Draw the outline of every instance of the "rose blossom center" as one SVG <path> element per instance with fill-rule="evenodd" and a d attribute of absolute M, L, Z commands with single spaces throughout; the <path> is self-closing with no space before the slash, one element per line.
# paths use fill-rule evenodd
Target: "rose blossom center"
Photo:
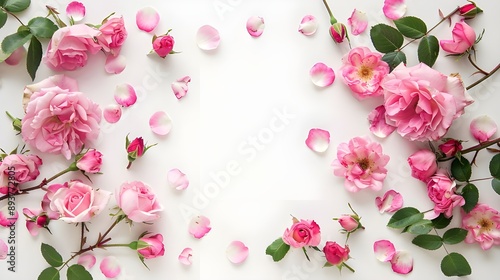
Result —
<path fill-rule="evenodd" d="M 481 228 L 481 231 L 491 231 L 491 230 L 493 227 L 493 222 L 490 220 L 485 218 L 481 218 L 483 219 L 479 220 L 478 224 Z"/>
<path fill-rule="evenodd" d="M 360 67 L 358 71 L 358 75 L 362 81 L 368 81 L 372 79 L 373 75 L 373 69 L 372 69 L 369 67 L 363 65 L 363 66 Z"/>
<path fill-rule="evenodd" d="M 370 161 L 366 158 L 362 158 L 364 159 L 361 159 L 357 162 L 360 168 L 364 170 L 367 170 L 370 166 Z"/>

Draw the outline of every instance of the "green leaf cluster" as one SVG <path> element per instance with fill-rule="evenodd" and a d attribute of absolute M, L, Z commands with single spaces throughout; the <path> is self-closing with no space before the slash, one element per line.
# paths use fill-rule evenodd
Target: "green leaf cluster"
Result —
<path fill-rule="evenodd" d="M 42 243 L 41 246 L 41 252 L 43 257 L 50 266 L 41 272 L 37 279 L 40 280 L 60 280 L 60 271 L 65 264 L 63 261 L 62 256 L 58 253 L 56 249 L 48 244 Z M 68 267 L 67 271 L 66 276 L 68 280 L 92 280 L 93 278 L 91 275 L 83 266 L 78 264 L 75 264 Z"/>

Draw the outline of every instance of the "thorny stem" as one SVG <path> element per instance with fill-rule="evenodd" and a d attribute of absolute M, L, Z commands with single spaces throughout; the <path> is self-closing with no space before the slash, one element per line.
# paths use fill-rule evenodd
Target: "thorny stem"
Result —
<path fill-rule="evenodd" d="M 471 89 L 493 75 L 494 73 L 500 69 L 500 62 L 493 70 L 488 73 L 483 77 L 472 84 L 466 87 L 467 90 L 469 90 Z"/>
<path fill-rule="evenodd" d="M 466 154 L 471 152 L 478 151 L 493 145 L 499 143 L 500 143 L 500 138 L 497 138 L 492 140 L 483 142 L 469 148 L 461 151 L 461 154 Z M 448 156 L 450 157 L 446 157 L 439 159 L 437 160 L 441 162 L 442 162 L 450 160 L 455 158 L 455 156 Z"/>

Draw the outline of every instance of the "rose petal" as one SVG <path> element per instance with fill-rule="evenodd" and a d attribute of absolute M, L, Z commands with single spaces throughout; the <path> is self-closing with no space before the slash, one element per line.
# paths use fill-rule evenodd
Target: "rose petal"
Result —
<path fill-rule="evenodd" d="M 108 278 L 114 278 L 118 276 L 121 272 L 121 267 L 116 257 L 112 256 L 108 256 L 104 258 L 103 259 L 100 264 L 100 269 L 104 276 Z"/>
<path fill-rule="evenodd" d="M 265 27 L 264 20 L 263 18 L 256 16 L 252 16 L 247 20 L 246 27 L 249 34 L 253 37 L 260 37 L 263 32 Z"/>
<path fill-rule="evenodd" d="M 497 125 L 495 121 L 490 117 L 486 115 L 485 115 L 474 118 L 471 122 L 470 125 L 470 131 L 474 138 L 480 142 L 483 142 L 488 140 L 496 133 L 497 129 Z"/>
<path fill-rule="evenodd" d="M 298 31 L 303 34 L 307 36 L 313 35 L 316 31 L 318 27 L 318 23 L 315 17 L 311 15 L 307 15 L 303 17 L 300 24 L 299 25 Z"/>
<path fill-rule="evenodd" d="M 393 256 L 396 252 L 395 248 L 392 242 L 391 242 L 387 240 L 379 240 L 375 242 L 374 243 L 374 247 L 373 245 L 375 256 L 379 261 L 386 262 L 390 261 L 393 257 Z"/>
<path fill-rule="evenodd" d="M 17 210 L 16 209 L 14 213 L 12 213 L 13 211 L 12 210 L 8 210 L 8 204 L 7 204 L 1 208 L 0 209 L 0 226 L 7 227 L 9 227 L 15 224 L 18 218 L 19 214 Z"/>
<path fill-rule="evenodd" d="M 73 19 L 74 22 L 78 22 L 81 21 L 84 17 L 86 13 L 86 9 L 84 5 L 84 4 L 81 3 L 76 1 L 73 1 L 67 5 L 66 12 L 66 13 L 68 17 Z"/>
<path fill-rule="evenodd" d="M 203 50 L 212 50 L 216 49 L 219 45 L 220 41 L 220 36 L 218 30 L 213 27 L 209 25 L 204 25 L 198 29 L 196 36 L 196 41 L 199 48 Z"/>
<path fill-rule="evenodd" d="M 78 259 L 77 264 L 81 265 L 87 269 L 88 270 L 92 268 L 95 265 L 96 261 L 96 257 L 92 254 L 82 254 L 84 255 L 80 255 Z M 102 263 L 101 264 L 102 266 Z"/>
<path fill-rule="evenodd" d="M 124 107 L 128 107 L 134 104 L 137 100 L 137 96 L 135 90 L 131 85 L 127 84 L 123 84 L 116 86 L 116 87 L 114 95 L 115 101 L 120 105 Z"/>
<path fill-rule="evenodd" d="M 15 50 L 9 57 L 4 60 L 5 63 L 9 65 L 14 66 L 20 63 L 20 62 L 26 55 L 26 49 L 23 47 L 25 46 L 21 46 Z"/>
<path fill-rule="evenodd" d="M 6 243 L 1 239 L 0 240 L 0 260 L 3 260 L 7 258 L 8 251 L 8 247 Z"/>
<path fill-rule="evenodd" d="M 148 32 L 153 31 L 151 30 L 155 29 L 158 24 L 160 19 L 160 15 L 159 14 L 154 8 L 150 7 L 145 7 L 141 9 L 136 13 L 136 21 L 137 27 L 141 30 Z"/>
<path fill-rule="evenodd" d="M 368 25 L 368 19 L 367 14 L 363 12 L 356 9 L 354 9 L 352 13 L 350 18 L 348 18 L 347 22 L 351 29 L 351 33 L 354 35 L 358 35 L 364 32 L 366 29 Z"/>
<path fill-rule="evenodd" d="M 323 63 L 319 62 L 314 65 L 313 66 L 310 70 L 310 74 L 312 81 L 316 86 L 323 87 L 329 86 L 334 82 L 335 78 L 335 74 L 332 68 L 329 67 Z"/>
<path fill-rule="evenodd" d="M 309 132 L 308 136 L 305 142 L 307 146 L 308 147 L 312 150 L 320 153 L 324 152 L 328 149 L 330 141 L 330 134 L 328 131 L 316 128 L 312 128 Z"/>
<path fill-rule="evenodd" d="M 386 212 L 391 213 L 396 211 L 402 208 L 403 204 L 403 198 L 401 194 L 393 190 L 389 190 L 384 194 L 382 198 L 380 197 L 376 197 L 376 204 L 378 208 L 380 213 L 382 213 Z"/>
<path fill-rule="evenodd" d="M 183 190 L 187 188 L 189 184 L 189 180 L 188 180 L 187 176 L 178 169 L 173 169 L 167 172 L 167 179 L 170 185 L 178 190 Z"/>
<path fill-rule="evenodd" d="M 191 80 L 190 76 L 184 76 L 171 84 L 171 87 L 177 99 L 180 99 L 186 95 L 188 91 L 188 84 Z"/>
<path fill-rule="evenodd" d="M 207 217 L 203 216 L 199 216 L 193 217 L 189 224 L 188 230 L 190 234 L 194 236 L 196 238 L 200 239 L 206 235 L 211 229 L 210 225 L 210 221 Z"/>
<path fill-rule="evenodd" d="M 399 251 L 395 253 L 390 261 L 392 266 L 393 271 L 400 274 L 406 274 L 410 273 L 413 269 L 413 258 L 408 252 L 404 251 Z"/>
<path fill-rule="evenodd" d="M 125 56 L 121 55 L 116 56 L 110 55 L 108 55 L 106 59 L 105 66 L 105 71 L 110 74 L 118 74 L 122 72 L 126 67 L 126 60 Z"/>
<path fill-rule="evenodd" d="M 384 138 L 391 134 L 397 128 L 395 127 L 387 124 L 385 116 L 386 111 L 385 107 L 382 105 L 377 107 L 368 115 L 368 119 L 370 124 L 370 131 L 376 136 L 380 138 Z"/>
<path fill-rule="evenodd" d="M 191 256 L 192 258 L 192 249 L 190 248 L 185 248 L 180 254 L 178 258 L 179 262 L 187 266 L 191 265 L 192 263 Z"/>
<path fill-rule="evenodd" d="M 160 135 L 165 135 L 169 133 L 172 127 L 172 121 L 168 114 L 162 111 L 158 111 L 152 115 L 149 121 L 149 123 L 150 127 L 153 132 L 154 133 Z"/>
<path fill-rule="evenodd" d="M 229 245 L 226 250 L 226 255 L 230 262 L 237 264 L 241 263 L 247 259 L 249 253 L 249 249 L 248 248 L 243 242 L 239 241 L 234 241 L 229 244 Z"/>
<path fill-rule="evenodd" d="M 120 105 L 115 104 L 111 104 L 107 106 L 106 106 L 103 112 L 103 116 L 105 120 L 109 123 L 115 123 L 119 121 L 121 117 L 122 113 L 122 110 Z"/>
<path fill-rule="evenodd" d="M 405 0 L 385 0 L 384 2 L 383 11 L 385 16 L 390 19 L 395 20 L 399 19 L 400 18 L 406 13 L 407 7 L 405 3 Z"/>

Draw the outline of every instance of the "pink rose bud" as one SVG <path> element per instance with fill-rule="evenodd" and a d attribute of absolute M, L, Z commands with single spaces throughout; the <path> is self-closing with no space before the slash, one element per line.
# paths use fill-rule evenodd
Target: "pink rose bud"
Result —
<path fill-rule="evenodd" d="M 156 145 L 156 144 L 151 145 L 149 146 L 145 146 L 144 141 L 142 137 L 138 137 L 131 141 L 129 139 L 127 134 L 126 139 L 126 150 L 128 154 L 128 159 L 129 163 L 127 167 L 127 169 L 131 167 L 132 162 L 136 160 L 137 158 L 142 157 L 147 150 L 152 147 Z"/>
<path fill-rule="evenodd" d="M 344 247 L 340 246 L 337 242 L 327 241 L 326 244 L 323 249 L 326 259 L 329 264 L 337 266 L 341 266 L 343 263 L 349 259 L 349 255 L 350 251 L 349 247 L 347 245 Z"/>
<path fill-rule="evenodd" d="M 486 115 L 481 116 L 477 117 L 471 121 L 470 126 L 470 131 L 474 138 L 480 142 L 484 142 L 488 140 L 496 133 L 497 129 L 497 125 L 494 120 L 490 117 Z"/>
<path fill-rule="evenodd" d="M 344 215 L 337 219 L 342 228 L 347 232 L 352 232 L 356 230 L 360 225 L 359 221 L 355 218 L 350 215 Z"/>
<path fill-rule="evenodd" d="M 469 50 L 474 44 L 476 40 L 476 34 L 473 28 L 467 24 L 463 21 L 456 23 L 453 29 L 452 34 L 452 40 L 441 40 L 440 43 L 442 49 L 447 52 L 453 54 L 462 54 L 469 51 Z"/>
<path fill-rule="evenodd" d="M 459 14 L 465 18 L 466 19 L 471 19 L 475 17 L 478 14 L 483 12 L 483 10 L 478 7 L 477 6 L 474 2 L 470 1 L 469 2 L 471 3 L 463 5 L 459 9 Z"/>
<path fill-rule="evenodd" d="M 456 153 L 461 151 L 463 147 L 462 146 L 461 141 L 460 141 L 453 139 L 449 139 L 449 140 L 442 144 L 441 144 L 438 146 L 439 148 L 444 154 L 447 157 L 455 156 Z"/>
<path fill-rule="evenodd" d="M 77 159 L 76 164 L 77 168 L 85 172 L 90 173 L 96 173 L 100 172 L 100 170 L 102 163 L 102 154 L 98 151 L 94 149 L 90 149 L 82 156 L 77 156 Z"/>
<path fill-rule="evenodd" d="M 164 254 L 164 250 L 163 237 L 161 234 L 147 234 L 140 238 L 137 242 L 137 251 L 141 259 L 150 259 L 165 255 Z"/>
<path fill-rule="evenodd" d="M 58 218 L 58 216 L 54 214 L 49 214 L 40 209 L 41 210 L 31 210 L 27 208 L 23 208 L 23 213 L 26 218 L 26 226 L 29 232 L 32 236 L 37 236 L 41 228 L 44 228 L 50 232 L 50 230 L 48 226 L 51 220 L 54 220 Z"/>
<path fill-rule="evenodd" d="M 153 49 L 160 57 L 164 58 L 169 54 L 170 54 L 174 53 L 173 49 L 175 42 L 173 37 L 167 34 L 159 36 L 154 35 L 153 39 Z"/>
<path fill-rule="evenodd" d="M 411 155 L 408 159 L 409 164 L 411 169 L 411 175 L 415 178 L 425 182 L 428 178 L 435 174 L 438 168 L 436 160 L 436 155 L 432 151 L 423 149 L 425 150 L 420 150 Z"/>
<path fill-rule="evenodd" d="M 345 25 L 341 23 L 337 22 L 330 26 L 329 32 L 331 37 L 333 38 L 336 43 L 342 43 L 346 37 L 348 40 L 347 35 L 347 30 Z"/>

